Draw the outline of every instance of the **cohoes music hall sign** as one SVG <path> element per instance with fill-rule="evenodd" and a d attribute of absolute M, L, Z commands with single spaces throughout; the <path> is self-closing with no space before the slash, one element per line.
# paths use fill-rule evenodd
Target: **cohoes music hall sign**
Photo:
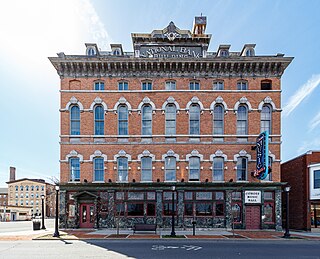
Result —
<path fill-rule="evenodd" d="M 139 56 L 143 58 L 198 58 L 202 57 L 202 47 L 198 47 L 178 46 L 173 45 L 171 46 L 141 46 Z"/>

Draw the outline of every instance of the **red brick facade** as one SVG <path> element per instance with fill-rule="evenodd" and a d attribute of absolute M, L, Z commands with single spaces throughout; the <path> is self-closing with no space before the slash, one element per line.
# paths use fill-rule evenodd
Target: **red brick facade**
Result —
<path fill-rule="evenodd" d="M 320 205 L 320 199 L 316 200 L 310 200 L 310 192 L 309 169 L 310 165 L 316 164 L 320 163 L 320 151 L 309 151 L 309 152 L 281 164 L 281 180 L 288 183 L 291 186 L 289 200 L 290 209 L 289 218 L 289 222 L 290 228 L 297 229 L 306 230 L 310 230 L 312 225 L 311 221 L 313 212 L 313 204 Z"/>
<path fill-rule="evenodd" d="M 171 22 L 166 29 L 148 34 L 133 34 L 134 53 L 110 52 L 99 52 L 95 44 L 87 44 L 87 56 L 67 56 L 63 53 L 59 53 L 58 58 L 50 58 L 61 78 L 61 93 L 60 110 L 61 114 L 60 157 L 60 180 L 66 196 L 66 212 L 69 205 L 76 206 L 73 224 L 80 225 L 76 222 L 81 215 L 78 199 L 88 194 L 98 205 L 99 188 L 100 192 L 114 188 L 113 184 L 118 182 L 118 174 L 117 155 L 125 154 L 129 156 L 128 184 L 135 183 L 138 189 L 144 189 L 144 183 L 138 185 L 141 181 L 141 154 L 147 150 L 153 157 L 152 168 L 152 183 L 148 188 L 159 193 L 174 184 L 181 192 L 181 225 L 183 225 L 183 192 L 188 189 L 194 191 L 205 183 L 211 191 L 223 190 L 225 197 L 223 226 L 230 227 L 231 209 L 231 191 L 241 190 L 244 199 L 244 190 L 260 190 L 262 196 L 266 190 L 273 192 L 273 213 L 277 214 L 282 201 L 278 199 L 280 187 L 281 103 L 281 76 L 291 59 L 279 55 L 266 58 L 261 56 L 248 56 L 244 54 L 247 48 L 253 53 L 254 44 L 247 44 L 241 52 L 236 52 L 225 58 L 220 56 L 219 51 L 215 53 L 207 52 L 211 36 L 206 34 L 191 36 L 190 31 L 177 29 Z M 256 155 L 253 149 L 257 137 L 261 131 L 261 107 L 268 104 L 271 109 L 271 131 L 269 149 L 269 155 L 272 159 L 272 181 L 261 181 L 251 175 L 256 165 Z M 177 109 L 176 118 L 176 134 L 172 136 L 165 135 L 165 105 L 167 101 L 174 102 Z M 213 110 L 216 102 L 224 106 L 224 130 L 218 141 L 213 133 Z M 165 164 L 164 157 L 171 149 L 178 158 L 175 169 L 176 181 L 167 184 L 165 180 Z M 152 136 L 142 136 L 142 123 L 141 106 L 147 101 L 152 107 Z M 189 135 L 190 121 L 189 107 L 193 102 L 200 106 L 200 135 Z M 244 104 L 248 110 L 248 133 L 244 136 L 237 135 L 237 107 Z M 128 107 L 128 135 L 118 136 L 118 119 L 117 106 L 122 103 Z M 93 107 L 97 104 L 103 104 L 104 114 L 104 135 L 95 135 Z M 104 158 L 104 172 L 103 183 L 94 183 L 93 155 L 96 151 Z M 201 158 L 199 180 L 189 185 L 189 158 L 192 154 Z M 70 108 L 76 104 L 80 109 L 80 131 L 78 135 L 70 135 Z M 213 178 L 213 156 L 220 156 L 224 158 L 223 180 L 215 182 Z M 80 157 L 80 179 L 76 184 L 70 181 L 70 165 L 68 160 L 72 157 Z M 237 181 L 237 159 L 240 155 L 248 158 L 248 164 L 245 181 Z M 145 57 L 143 53 L 144 41 L 158 46 L 147 51 L 152 57 Z M 196 56 L 178 59 L 171 55 L 175 48 L 180 48 L 180 53 Z M 166 90 L 165 85 L 167 81 L 175 81 L 176 86 L 175 90 Z M 247 90 L 237 90 L 238 81 L 247 81 Z M 128 90 L 118 91 L 118 82 L 128 82 Z M 223 90 L 213 90 L 213 84 L 217 81 L 223 81 Z M 200 84 L 199 90 L 189 90 L 189 83 L 195 81 Z M 142 90 L 142 83 L 147 81 L 152 83 L 152 90 Z M 99 81 L 104 83 L 104 90 L 94 90 L 94 84 Z M 68 200 L 68 190 L 76 196 L 75 202 Z M 278 217 L 274 217 L 271 227 L 279 227 Z M 267 81 L 270 85 L 269 89 L 263 89 L 262 83 Z M 158 35 L 168 35 L 163 38 L 155 40 Z M 161 51 L 163 59 L 155 58 Z M 157 205 L 160 209 L 163 202 L 157 201 Z M 174 35 L 180 34 L 180 39 L 174 39 Z M 245 228 L 244 216 L 241 227 Z M 267 227 L 261 221 L 261 228 Z M 93 50 L 94 56 L 88 55 Z M 167 141 L 170 136 L 174 141 Z M 264 213 L 263 205 L 260 210 Z M 173 34 L 166 34 L 171 30 Z"/>

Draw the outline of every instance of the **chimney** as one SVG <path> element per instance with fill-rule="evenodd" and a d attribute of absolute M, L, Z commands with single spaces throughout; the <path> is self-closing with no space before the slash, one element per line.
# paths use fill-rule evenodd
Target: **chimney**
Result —
<path fill-rule="evenodd" d="M 9 181 L 12 182 L 10 181 L 15 181 L 15 177 L 16 169 L 15 167 L 10 167 L 10 176 Z"/>

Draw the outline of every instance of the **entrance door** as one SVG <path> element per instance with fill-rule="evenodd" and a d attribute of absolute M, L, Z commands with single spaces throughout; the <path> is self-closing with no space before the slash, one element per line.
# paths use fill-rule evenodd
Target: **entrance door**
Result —
<path fill-rule="evenodd" d="M 261 206 L 246 206 L 246 229 L 260 229 L 261 216 L 260 207 Z"/>
<path fill-rule="evenodd" d="M 80 207 L 80 228 L 93 228 L 94 226 L 94 204 L 81 204 Z"/>

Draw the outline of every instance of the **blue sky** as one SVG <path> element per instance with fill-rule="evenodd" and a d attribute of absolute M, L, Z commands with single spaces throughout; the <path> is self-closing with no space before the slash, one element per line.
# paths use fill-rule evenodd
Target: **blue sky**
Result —
<path fill-rule="evenodd" d="M 132 51 L 131 32 L 150 32 L 154 29 L 162 29 L 172 21 L 181 29 L 191 29 L 194 16 L 202 14 L 207 16 L 208 23 L 206 32 L 213 35 L 209 51 L 215 51 L 220 44 L 231 44 L 231 51 L 240 51 L 245 43 L 256 43 L 256 55 L 283 53 L 295 58 L 282 77 L 282 132 L 283 136 L 282 161 L 286 161 L 309 150 L 320 150 L 320 70 L 318 63 L 320 59 L 319 45 L 320 1 L 314 0 L 305 1 L 289 0 L 253 0 L 249 1 L 227 0 L 213 1 L 175 0 L 153 1 L 119 0 L 115 1 L 81 0 L 11 0 L 2 2 L 0 12 L 0 30 L 1 34 L 0 47 L 0 71 L 1 83 L 0 106 L 1 123 L 0 128 L 0 186 L 6 186 L 10 166 L 17 167 L 17 177 L 44 178 L 54 176 L 59 178 L 59 77 L 47 58 L 59 52 L 70 54 L 84 54 L 86 42 L 96 42 L 102 50 L 110 50 L 110 43 L 122 43 L 125 51 Z"/>

